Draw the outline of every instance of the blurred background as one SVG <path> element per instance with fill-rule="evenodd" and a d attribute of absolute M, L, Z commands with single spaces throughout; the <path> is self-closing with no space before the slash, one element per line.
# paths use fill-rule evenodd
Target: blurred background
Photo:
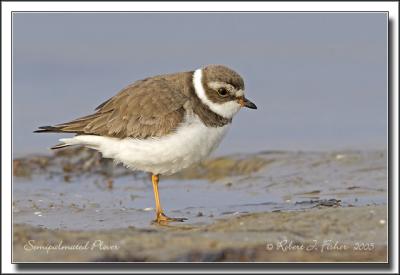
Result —
<path fill-rule="evenodd" d="M 93 112 L 95 107 L 135 80 L 159 74 L 191 70 L 210 64 L 225 64 L 238 72 L 245 78 L 246 96 L 257 104 L 258 111 L 244 109 L 235 117 L 230 131 L 214 155 L 271 150 L 310 150 L 387 149 L 387 18 L 385 13 L 99 13 L 16 13 L 13 18 L 13 143 L 14 157 L 34 153 L 51 153 L 47 148 L 57 143 L 58 139 L 67 135 L 31 133 L 39 126 L 55 124 L 68 121 Z"/>

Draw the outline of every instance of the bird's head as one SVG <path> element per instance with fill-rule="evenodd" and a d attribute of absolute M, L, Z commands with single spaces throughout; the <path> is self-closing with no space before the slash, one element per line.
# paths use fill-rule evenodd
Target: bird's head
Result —
<path fill-rule="evenodd" d="M 245 97 L 244 92 L 245 89 L 243 80 L 241 76 L 233 70 L 221 65 L 210 65 L 195 71 L 193 77 L 195 92 L 202 102 L 204 104 L 208 106 L 212 111 L 221 116 L 230 119 L 243 107 L 254 109 L 257 109 L 256 105 Z"/>

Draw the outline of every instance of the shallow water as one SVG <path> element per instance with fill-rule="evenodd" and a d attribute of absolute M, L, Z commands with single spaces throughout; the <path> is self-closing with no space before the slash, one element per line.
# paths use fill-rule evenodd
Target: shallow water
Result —
<path fill-rule="evenodd" d="M 294 211 L 316 207 L 358 206 L 375 204 L 380 205 L 387 203 L 387 157 L 384 151 L 361 152 L 349 151 L 345 152 L 317 153 L 313 152 L 265 152 L 254 155 L 238 155 L 210 161 L 182 172 L 173 178 L 161 178 L 160 185 L 161 202 L 168 216 L 189 218 L 184 224 L 200 225 L 211 223 L 217 219 L 226 218 L 246 213 L 280 211 Z M 13 192 L 13 223 L 23 223 L 44 228 L 82 230 L 124 228 L 130 226 L 144 228 L 154 226 L 151 222 L 154 217 L 154 200 L 151 182 L 147 177 L 133 176 L 126 174 L 112 177 L 112 183 L 96 174 L 78 175 L 66 180 L 65 176 L 49 176 L 49 172 L 42 171 L 31 177 L 14 177 Z M 197 173 L 200 166 L 203 172 Z"/>

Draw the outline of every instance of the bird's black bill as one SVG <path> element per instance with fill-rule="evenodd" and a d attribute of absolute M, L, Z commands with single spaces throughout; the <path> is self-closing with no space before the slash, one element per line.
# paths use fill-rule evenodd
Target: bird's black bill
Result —
<path fill-rule="evenodd" d="M 244 99 L 244 105 L 242 106 L 252 109 L 257 109 L 257 107 L 254 103 L 249 100 L 245 98 Z"/>

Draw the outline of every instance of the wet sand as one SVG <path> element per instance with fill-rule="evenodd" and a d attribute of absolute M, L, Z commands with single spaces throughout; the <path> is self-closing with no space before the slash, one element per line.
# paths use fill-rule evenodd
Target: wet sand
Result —
<path fill-rule="evenodd" d="M 101 158 L 90 150 L 76 149 L 72 151 L 62 151 L 50 156 L 32 156 L 14 160 L 13 211 L 14 233 L 13 262 L 118 261 L 182 261 L 306 261 L 385 262 L 387 257 L 387 170 L 386 155 L 385 151 L 299 152 L 261 152 L 257 154 L 235 155 L 208 160 L 169 178 L 162 178 L 160 186 L 161 201 L 168 215 L 188 218 L 187 222 L 161 226 L 150 223 L 154 216 L 152 187 L 146 174 L 132 172 Z"/>
<path fill-rule="evenodd" d="M 51 230 L 24 225 L 14 225 L 14 262 L 56 261 L 93 262 L 104 261 L 143 262 L 230 261 L 284 261 L 340 261 L 349 262 L 353 261 L 386 262 L 387 258 L 386 219 L 386 206 L 371 206 L 364 207 L 329 209 L 316 209 L 286 213 L 266 213 L 248 214 L 238 217 L 221 220 L 205 226 L 195 226 L 178 224 L 141 229 L 133 227 L 118 229 L 93 231 Z M 72 247 L 80 245 L 80 249 Z"/>

